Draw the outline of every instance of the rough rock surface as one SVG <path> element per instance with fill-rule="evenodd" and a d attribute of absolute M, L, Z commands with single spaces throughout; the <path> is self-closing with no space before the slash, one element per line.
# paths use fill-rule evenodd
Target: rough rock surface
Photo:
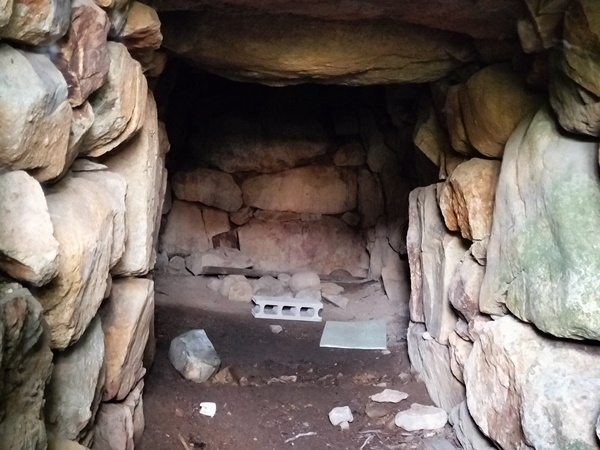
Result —
<path fill-rule="evenodd" d="M 323 274 L 327 274 L 337 269 L 344 269 L 350 272 L 353 276 L 362 277 L 366 276 L 368 267 L 368 256 L 365 250 L 365 243 L 362 237 L 354 230 L 350 228 L 341 220 L 331 217 L 324 217 L 321 221 L 305 222 L 300 221 L 279 223 L 270 223 L 259 221 L 254 219 L 242 227 L 238 228 L 238 233 L 241 251 L 253 260 L 255 269 L 264 270 L 273 270 L 291 272 L 307 269 Z"/>
<path fill-rule="evenodd" d="M 464 450 L 492 450 L 496 449 L 491 442 L 481 431 L 471 416 L 465 401 L 455 407 L 449 416 L 449 420 L 452 424 L 456 436 L 461 445 Z"/>
<path fill-rule="evenodd" d="M 485 267 L 480 264 L 474 259 L 471 248 L 463 257 L 450 282 L 448 293 L 449 300 L 452 305 L 468 322 L 480 314 L 479 305 L 479 299 L 481 287 L 485 272 Z"/>
<path fill-rule="evenodd" d="M 52 371 L 52 355 L 48 343 L 48 337 L 44 330 L 42 307 L 31 295 L 28 290 L 15 283 L 0 284 L 0 415 L 1 419 L 0 424 L 0 450 L 23 449 L 42 450 L 46 448 L 46 432 L 43 420 L 44 390 Z"/>
<path fill-rule="evenodd" d="M 346 166 L 363 166 L 366 162 L 366 155 L 361 143 L 357 141 L 350 141 L 339 148 L 335 153 L 333 159 L 335 165 L 343 167 Z"/>
<path fill-rule="evenodd" d="M 67 439 L 80 441 L 88 435 L 99 405 L 104 379 L 104 336 L 99 318 L 95 318 L 78 342 L 66 350 L 55 355 L 52 376 L 46 392 L 45 415 L 48 429 L 56 436 Z"/>
<path fill-rule="evenodd" d="M 12 13 L 6 24 L 0 23 L 0 38 L 18 41 L 24 44 L 37 45 L 52 44 L 66 33 L 69 26 L 69 14 L 70 2 L 51 0 L 40 0 L 31 2 L 26 0 L 12 0 Z"/>
<path fill-rule="evenodd" d="M 108 42 L 108 52 L 110 63 L 106 81 L 90 102 L 94 111 L 95 120 L 90 130 L 85 136 L 84 152 L 90 156 L 100 156 L 108 152 L 132 137 L 144 124 L 147 111 L 146 103 L 147 99 L 147 84 L 139 63 L 132 58 L 124 45 L 114 42 Z"/>
<path fill-rule="evenodd" d="M 208 206 L 212 206 L 216 208 L 231 212 L 236 211 L 242 207 L 242 193 L 230 174 L 208 169 L 201 168 L 191 171 L 181 172 L 176 172 L 171 179 L 171 186 L 176 197 L 181 200 L 193 202 L 200 202 Z"/>
<path fill-rule="evenodd" d="M 361 227 L 368 228 L 375 226 L 379 218 L 385 213 L 385 209 L 383 193 L 379 179 L 367 169 L 363 169 L 358 171 L 358 194 L 357 201 L 358 213 L 361 219 Z"/>
<path fill-rule="evenodd" d="M 53 228 L 44 194 L 38 182 L 26 173 L 22 171 L 0 173 L 0 236 L 0 268 L 12 277 L 38 286 L 49 282 L 57 273 L 59 262 L 58 257 L 59 245 L 53 234 Z"/>
<path fill-rule="evenodd" d="M 60 182 L 48 189 L 46 198 L 54 230 L 54 235 L 60 245 L 58 274 L 52 283 L 34 290 L 34 294 L 43 306 L 45 318 L 50 327 L 52 347 L 56 349 L 63 349 L 79 339 L 95 315 L 106 291 L 113 238 L 113 220 L 114 212 L 111 200 L 95 183 L 77 177 L 65 177 Z"/>
<path fill-rule="evenodd" d="M 307 289 L 311 289 L 320 290 L 321 286 L 319 275 L 314 272 L 304 271 L 293 274 L 289 282 L 289 287 L 293 294 L 296 294 L 301 291 Z"/>
<path fill-rule="evenodd" d="M 2 87 L 0 93 L 0 165 L 13 169 L 21 169 L 32 170 L 31 174 L 40 181 L 50 180 L 62 173 L 65 164 L 72 118 L 72 111 L 67 99 L 68 94 L 67 85 L 62 75 L 45 55 L 18 51 L 5 44 L 0 44 L 0 83 Z"/>
<path fill-rule="evenodd" d="M 334 166 L 306 166 L 271 175 L 261 175 L 245 180 L 242 185 L 244 203 L 249 206 L 272 211 L 289 211 L 301 213 L 339 214 L 356 208 L 357 188 L 356 174 L 352 170 L 338 168 Z"/>
<path fill-rule="evenodd" d="M 167 217 L 167 221 L 161 234 L 159 245 L 159 251 L 164 252 L 170 255 L 176 254 L 187 255 L 205 252 L 211 247 L 204 226 L 204 221 L 202 213 L 202 208 L 197 204 L 175 200 Z"/>
<path fill-rule="evenodd" d="M 105 338 L 106 372 L 106 379 L 102 397 L 104 401 L 115 399 L 120 400 L 124 399 L 145 373 L 143 366 L 143 356 L 150 330 L 150 323 L 153 318 L 154 304 L 154 285 L 151 280 L 134 278 L 114 279 L 110 297 L 105 301 L 100 311 Z"/>
<path fill-rule="evenodd" d="M 600 240 L 594 231 L 600 224 L 600 176 L 597 169 L 597 143 L 561 135 L 552 117 L 546 109 L 542 109 L 533 117 L 521 123 L 507 144 L 497 191 L 493 227 L 488 249 L 487 267 L 480 295 L 480 307 L 484 313 L 501 313 L 504 303 L 516 316 L 533 323 L 542 330 L 559 337 L 600 339 L 600 302 L 596 294 L 600 288 L 600 280 L 597 275 L 600 270 Z"/>
<path fill-rule="evenodd" d="M 474 240 L 481 240 L 490 234 L 491 230 L 495 192 L 500 171 L 500 162 L 496 161 L 477 158 L 472 158 L 456 167 L 441 189 L 440 206 L 446 225 L 452 231 L 460 231 L 463 238 Z"/>
<path fill-rule="evenodd" d="M 160 29 L 161 24 L 157 12 L 152 8 L 144 4 L 137 1 L 133 1 L 129 9 L 125 26 L 120 34 L 120 38 L 124 44 L 130 51 L 156 49 L 160 48 L 162 41 L 162 35 Z"/>
<path fill-rule="evenodd" d="M 593 449 L 597 447 L 595 428 L 600 401 L 600 369 L 596 363 L 600 354 L 597 346 L 587 346 L 578 343 L 547 339 L 532 327 L 507 315 L 499 320 L 487 323 L 483 328 L 465 367 L 465 379 L 468 393 L 467 402 L 469 410 L 481 430 L 502 448 L 526 449 L 539 448 L 570 448 Z"/>
<path fill-rule="evenodd" d="M 102 161 L 112 172 L 120 174 L 127 181 L 126 214 L 127 240 L 122 258 L 112 271 L 113 275 L 134 276 L 144 275 L 153 267 L 155 259 L 155 245 L 166 184 L 166 171 L 164 167 L 164 155 L 159 145 L 157 114 L 156 105 L 150 93 L 145 103 L 145 110 L 142 114 L 142 128 L 135 137 L 125 144 L 116 152 L 109 153 Z"/>
<path fill-rule="evenodd" d="M 87 99 L 90 94 L 102 86 L 108 73 L 110 62 L 107 43 L 107 38 L 109 27 L 108 18 L 105 12 L 91 0 L 77 0 L 72 2 L 71 13 L 71 21 L 67 35 L 57 43 L 57 52 L 52 54 L 53 61 L 67 81 L 69 92 L 69 100 L 72 106 L 79 106 Z"/>
<path fill-rule="evenodd" d="M 407 336 L 409 357 L 413 368 L 426 385 L 429 394 L 434 403 L 449 413 L 454 407 L 465 399 L 465 388 L 453 374 L 450 365 L 450 356 L 448 346 L 437 343 L 427 332 L 423 324 L 410 323 Z"/>
<path fill-rule="evenodd" d="M 260 15 L 226 14 L 213 11 L 197 14 L 188 12 L 163 15 L 164 47 L 206 69 L 234 79 L 251 80 L 271 84 L 296 84 L 302 82 L 334 82 L 353 85 L 370 84 L 425 82 L 441 78 L 463 62 L 473 59 L 474 55 L 469 43 L 459 35 L 407 24 L 394 23 L 384 20 L 360 21 L 325 21 L 289 15 Z M 361 35 L 361 45 L 357 45 L 352 38 Z M 248 43 L 242 49 L 236 44 L 241 41 Z M 223 33 L 233 29 L 235 33 Z M 296 30 L 292 35 L 290 29 Z"/>
<path fill-rule="evenodd" d="M 447 413 L 442 409 L 431 406 L 417 404 L 413 403 L 409 409 L 396 414 L 395 419 L 395 425 L 408 431 L 427 430 L 436 430 L 444 427 L 448 419 Z"/>
<path fill-rule="evenodd" d="M 173 339 L 170 346 L 169 353 L 169 359 L 173 365 L 182 375 L 185 379 L 200 383 L 207 381 L 219 368 L 221 361 L 216 352 L 205 331 L 197 329 L 198 330 L 191 330 Z"/>

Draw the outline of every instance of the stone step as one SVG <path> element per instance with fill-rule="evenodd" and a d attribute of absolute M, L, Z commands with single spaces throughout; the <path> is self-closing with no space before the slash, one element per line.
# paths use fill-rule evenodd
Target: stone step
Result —
<path fill-rule="evenodd" d="M 323 309 L 323 305 L 320 300 L 310 299 L 300 299 L 289 296 L 262 296 L 256 295 L 252 297 L 253 305 L 252 315 L 256 318 L 303 321 L 321 322 L 322 318 L 319 313 Z"/>

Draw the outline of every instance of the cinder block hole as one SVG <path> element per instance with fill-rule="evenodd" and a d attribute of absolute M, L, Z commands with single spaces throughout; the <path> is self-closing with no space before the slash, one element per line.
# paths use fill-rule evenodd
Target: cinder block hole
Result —
<path fill-rule="evenodd" d="M 282 309 L 282 315 L 287 316 L 296 316 L 297 314 L 297 307 L 291 306 L 284 306 Z"/>
<path fill-rule="evenodd" d="M 315 313 L 315 308 L 309 307 L 301 307 L 300 310 L 300 315 L 304 317 L 311 317 L 315 316 L 316 312 Z"/>
<path fill-rule="evenodd" d="M 279 306 L 275 305 L 265 305 L 263 309 L 264 314 L 267 315 L 277 315 L 279 312 Z"/>

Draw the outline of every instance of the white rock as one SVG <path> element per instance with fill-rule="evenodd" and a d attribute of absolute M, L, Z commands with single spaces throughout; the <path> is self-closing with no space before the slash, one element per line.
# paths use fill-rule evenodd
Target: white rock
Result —
<path fill-rule="evenodd" d="M 289 282 L 289 287 L 294 294 L 296 294 L 300 291 L 308 289 L 320 290 L 321 286 L 320 279 L 317 273 L 313 272 L 299 272 L 292 275 L 292 276 Z"/>
<path fill-rule="evenodd" d="M 277 279 L 270 276 L 265 276 L 260 278 L 254 282 L 252 287 L 253 293 L 265 296 L 279 296 L 284 294 L 284 290 L 283 284 Z"/>
<path fill-rule="evenodd" d="M 53 227 L 44 194 L 39 183 L 25 172 L 21 171 L 13 171 L 0 174 L 0 237 L 0 252 L 3 256 L 0 260 L 0 268 L 14 278 L 28 282 L 38 286 L 48 283 L 57 273 L 59 262 L 59 244 L 53 234 Z"/>
<path fill-rule="evenodd" d="M 220 292 L 222 296 L 229 297 L 229 291 L 234 284 L 238 282 L 247 282 L 246 276 L 241 275 L 229 275 L 221 280 Z"/>
<path fill-rule="evenodd" d="M 390 389 L 386 389 L 380 393 L 370 396 L 370 399 L 375 402 L 384 403 L 398 403 L 403 400 L 409 397 L 409 394 L 401 391 Z"/>
<path fill-rule="evenodd" d="M 285 273 L 280 273 L 277 278 L 282 284 L 284 288 L 288 288 L 289 287 L 289 283 L 291 279 L 291 277 L 290 275 Z"/>
<path fill-rule="evenodd" d="M 232 301 L 245 302 L 251 302 L 253 293 L 251 284 L 246 281 L 239 281 L 232 284 L 229 290 L 228 295 L 228 299 Z"/>
<path fill-rule="evenodd" d="M 404 302 L 402 303 L 407 303 L 410 295 L 410 285 L 408 273 L 408 268 L 406 267 L 406 263 L 395 263 L 397 264 L 388 265 L 382 268 L 381 275 L 386 294 L 391 301 L 397 303 Z"/>
<path fill-rule="evenodd" d="M 173 339 L 170 346 L 169 353 L 169 360 L 185 379 L 200 383 L 207 381 L 219 368 L 221 361 L 216 352 L 205 331 L 200 329 L 191 330 Z"/>
<path fill-rule="evenodd" d="M 269 325 L 270 329 L 273 334 L 278 334 L 282 332 L 283 331 L 283 327 L 280 325 Z"/>
<path fill-rule="evenodd" d="M 307 288 L 299 291 L 294 295 L 294 298 L 304 299 L 317 300 L 321 300 L 321 295 L 320 291 L 314 288 Z"/>
<path fill-rule="evenodd" d="M 333 426 L 337 426 L 345 422 L 353 422 L 354 418 L 351 410 L 349 406 L 345 406 L 341 407 L 336 407 L 332 409 L 329 413 L 329 419 Z"/>
<path fill-rule="evenodd" d="M 436 430 L 444 427 L 448 419 L 448 415 L 443 409 L 432 406 L 429 406 L 413 403 L 410 408 L 410 409 L 397 413 L 395 417 L 395 425 L 408 431 L 427 430 Z"/>

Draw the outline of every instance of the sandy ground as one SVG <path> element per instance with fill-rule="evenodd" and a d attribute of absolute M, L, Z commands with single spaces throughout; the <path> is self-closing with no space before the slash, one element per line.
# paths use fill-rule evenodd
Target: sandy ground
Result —
<path fill-rule="evenodd" d="M 213 450 L 281 450 L 293 448 L 312 450 L 338 449 L 377 450 L 426 448 L 422 441 L 436 432 L 407 432 L 393 425 L 394 415 L 414 403 L 431 404 L 424 385 L 411 377 L 404 336 L 407 322 L 406 301 L 393 305 L 382 292 L 378 283 L 349 287 L 344 294 L 351 300 L 345 310 L 326 304 L 323 313 L 324 320 L 352 320 L 385 319 L 388 324 L 388 352 L 319 348 L 324 323 L 261 320 L 252 318 L 249 304 L 235 303 L 209 290 L 204 277 L 161 275 L 155 278 L 157 354 L 154 365 L 147 375 L 144 402 L 146 428 L 140 448 L 146 450 L 202 449 Z M 206 331 L 222 360 L 222 368 L 229 367 L 234 377 L 225 384 L 197 384 L 184 380 L 168 361 L 168 350 L 171 339 L 195 327 Z M 370 396 L 382 391 L 385 387 L 402 390 L 410 397 L 398 404 L 371 404 L 384 417 L 370 418 L 365 412 Z M 329 424 L 328 413 L 333 407 L 347 405 L 353 410 L 354 420 L 346 432 Z M 199 414 L 199 405 L 203 400 L 217 403 L 217 414 L 212 418 Z M 274 335 L 269 328 L 271 324 L 280 324 L 284 331 Z M 450 427 L 436 433 L 452 439 Z"/>

